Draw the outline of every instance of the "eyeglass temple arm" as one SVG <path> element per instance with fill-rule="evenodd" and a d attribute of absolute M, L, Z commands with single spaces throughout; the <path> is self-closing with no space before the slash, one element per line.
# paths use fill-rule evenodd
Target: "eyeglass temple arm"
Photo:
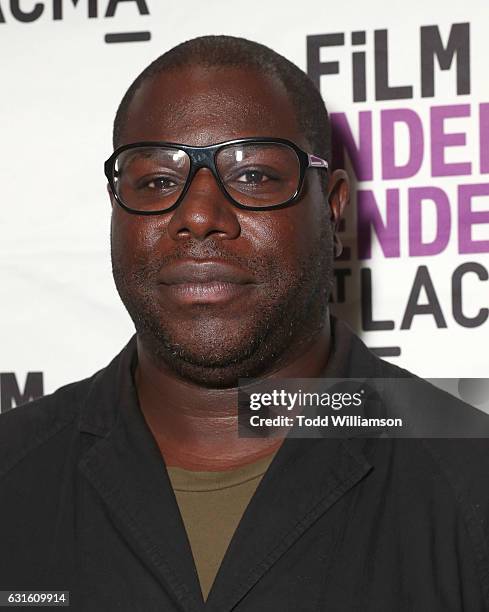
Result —
<path fill-rule="evenodd" d="M 308 154 L 308 167 L 315 167 L 328 169 L 329 165 L 327 161 L 323 159 L 312 154 Z"/>

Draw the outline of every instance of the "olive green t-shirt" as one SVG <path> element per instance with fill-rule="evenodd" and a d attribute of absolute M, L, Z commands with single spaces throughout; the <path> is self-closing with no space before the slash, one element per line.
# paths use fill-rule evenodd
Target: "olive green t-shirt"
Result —
<path fill-rule="evenodd" d="M 190 544 L 204 599 L 206 600 L 227 548 L 249 502 L 275 454 L 275 452 L 258 461 L 236 469 L 223 472 L 205 472 L 191 471 L 176 467 L 167 468 Z"/>

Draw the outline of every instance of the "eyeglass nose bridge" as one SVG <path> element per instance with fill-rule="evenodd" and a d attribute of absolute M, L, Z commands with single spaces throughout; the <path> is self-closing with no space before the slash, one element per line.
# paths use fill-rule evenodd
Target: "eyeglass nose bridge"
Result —
<path fill-rule="evenodd" d="M 205 165 L 209 166 L 209 164 L 213 164 L 213 151 L 208 150 L 197 150 L 193 152 L 193 158 L 194 163 L 200 166 L 205 166 Z"/>
<path fill-rule="evenodd" d="M 192 176 L 200 169 L 205 167 L 211 170 L 217 176 L 217 171 L 215 163 L 215 155 L 216 149 L 215 145 L 210 147 L 194 148 L 190 148 L 186 151 L 190 158 L 191 164 L 191 174 Z"/>
<path fill-rule="evenodd" d="M 192 183 L 195 176 L 200 169 L 205 168 L 210 170 L 219 188 L 229 201 L 229 196 L 218 173 L 215 161 L 215 154 L 219 147 L 213 146 L 200 149 L 190 149 L 186 151 L 189 156 L 191 164 L 185 187 L 179 198 L 178 203 L 179 204 L 183 201 Z"/>

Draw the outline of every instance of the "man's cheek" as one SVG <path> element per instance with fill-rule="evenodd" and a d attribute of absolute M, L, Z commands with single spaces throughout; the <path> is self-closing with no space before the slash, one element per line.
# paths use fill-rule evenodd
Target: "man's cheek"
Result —
<path fill-rule="evenodd" d="M 170 248 L 170 243 L 167 230 L 168 220 L 165 216 L 151 216 L 138 218 L 138 223 L 132 227 L 132 235 L 136 244 L 138 251 L 147 253 L 154 256 L 158 254 L 163 253 Z"/>
<path fill-rule="evenodd" d="M 287 231 L 281 231 L 282 228 L 276 226 L 253 236 L 249 243 L 249 253 L 260 261 L 269 263 L 274 266 L 288 267 L 300 257 L 301 251 L 301 246 L 296 239 L 293 229 L 285 228 Z"/>

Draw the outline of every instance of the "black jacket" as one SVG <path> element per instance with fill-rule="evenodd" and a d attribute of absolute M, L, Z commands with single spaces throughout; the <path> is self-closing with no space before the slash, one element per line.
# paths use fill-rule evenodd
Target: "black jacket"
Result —
<path fill-rule="evenodd" d="M 265 475 L 234 536 L 207 601 L 205 610 L 248 612 L 353 612 L 477 612 L 489 609 L 488 519 L 489 515 L 489 440 L 355 439 L 289 439 L 284 443 Z M 69 385 L 53 394 L 0 416 L 0 590 L 70 590 L 72 610 L 95 612 L 125 611 L 130 612 L 196 611 L 204 609 L 194 563 L 161 454 L 139 410 L 131 373 L 136 357 L 134 338 L 108 367 L 86 380 Z M 351 376 L 390 377 L 406 376 L 406 372 L 379 360 L 355 337 L 348 359 Z M 437 400 L 450 401 L 440 391 Z"/>

